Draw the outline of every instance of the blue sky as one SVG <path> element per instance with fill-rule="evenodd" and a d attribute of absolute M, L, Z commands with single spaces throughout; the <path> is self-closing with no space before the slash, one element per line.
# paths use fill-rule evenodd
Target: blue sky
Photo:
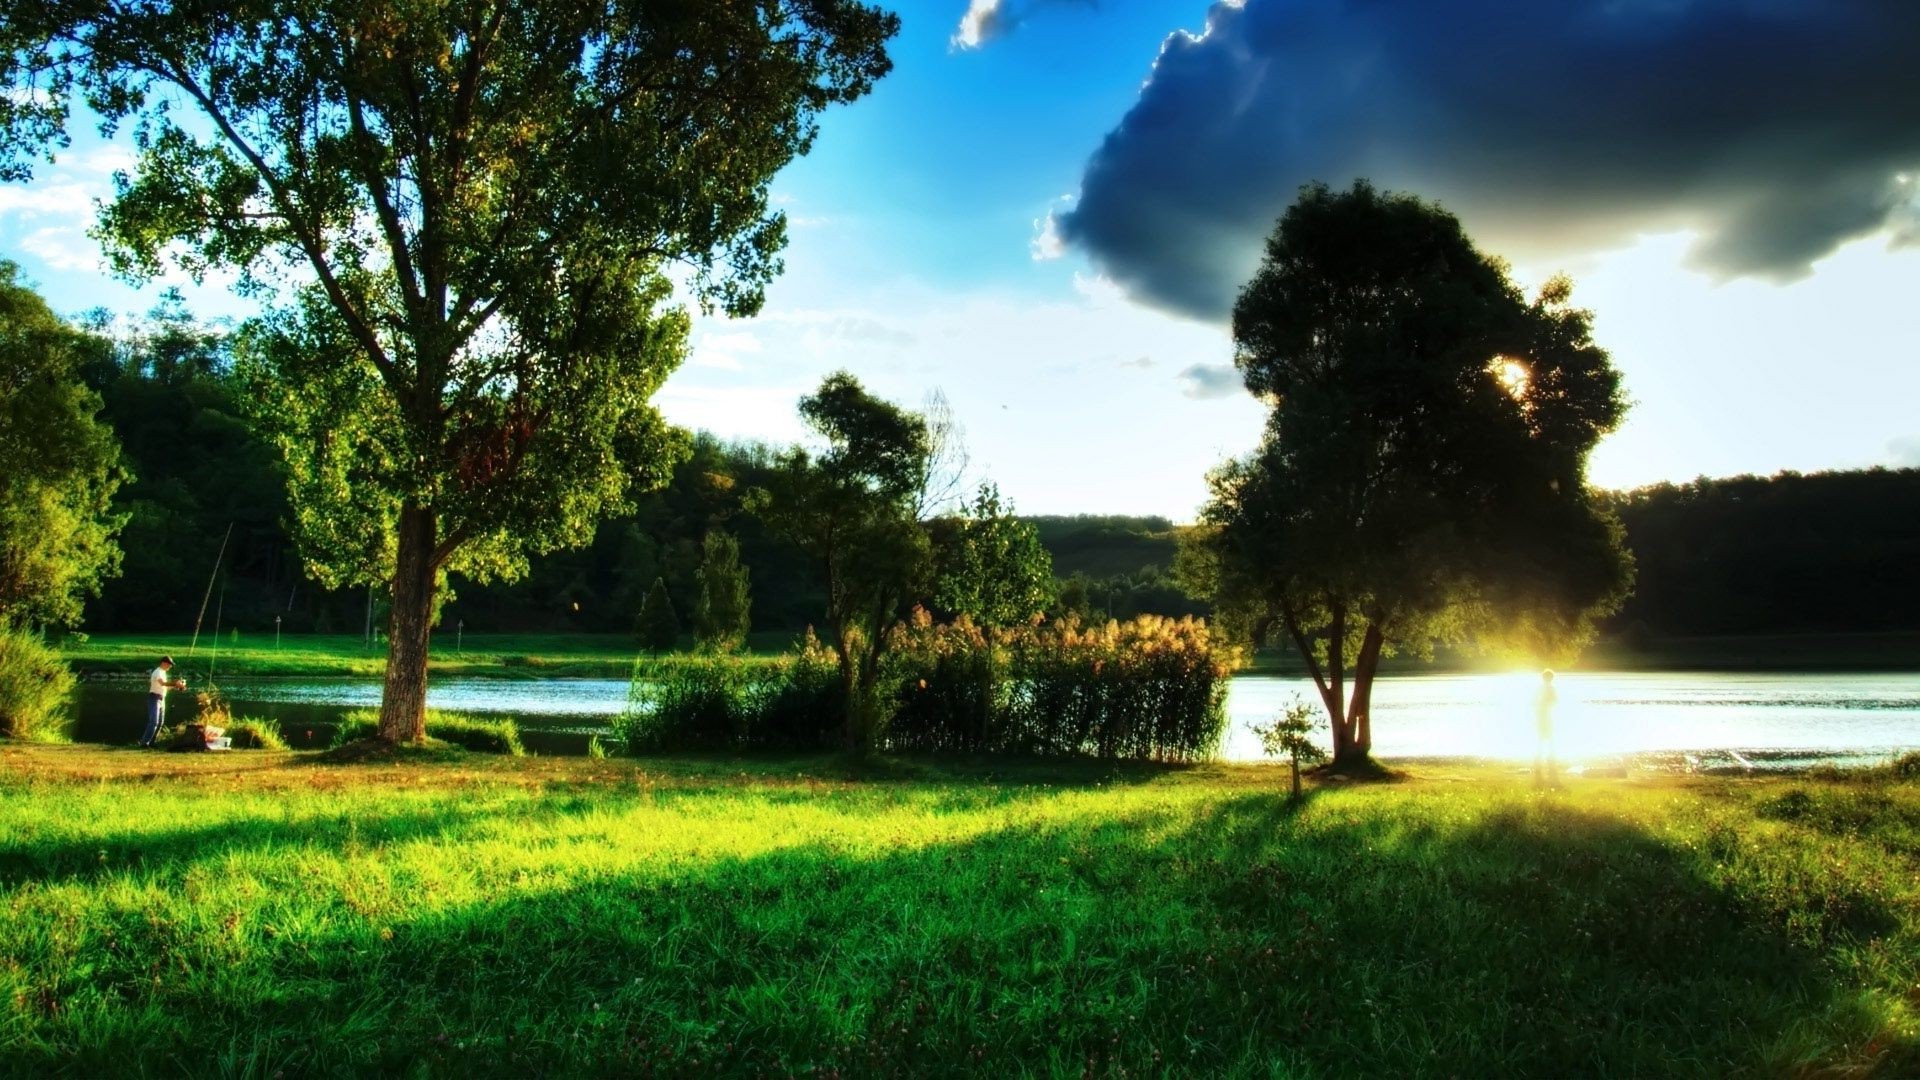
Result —
<path fill-rule="evenodd" d="M 1714 474 L 1920 463 L 1920 253 L 1900 247 L 1916 217 L 1906 169 L 1920 170 L 1905 102 L 1920 95 L 1894 58 L 1920 47 L 1920 21 L 1851 0 L 1583 0 L 1560 7 L 1496 0 L 1454 5 L 1308 0 L 1249 0 L 1244 6 L 1112 0 L 972 0 L 999 33 L 959 42 L 966 0 L 920 0 L 904 6 L 893 72 L 868 99 L 826 116 L 814 153 L 782 174 L 773 187 L 792 224 L 786 271 L 756 320 L 699 319 L 692 358 L 660 394 L 670 418 L 732 437 L 797 439 L 794 400 L 833 368 L 850 368 L 878 392 L 913 404 L 942 389 L 966 428 L 973 464 L 1027 512 L 1195 513 L 1207 468 L 1257 439 L 1262 411 L 1233 383 L 1223 311 L 1265 231 L 1303 177 L 1343 184 L 1357 175 L 1440 198 L 1527 283 L 1567 270 L 1636 401 L 1627 424 L 1595 453 L 1593 478 L 1612 487 Z M 59 310 L 145 310 L 154 294 L 105 279 L 85 227 L 126 152 L 83 135 L 59 167 L 0 193 L 0 252 L 20 262 Z M 248 309 L 218 280 L 185 290 L 197 312 L 240 316 Z M 1511 85 L 1483 76 L 1493 60 Z"/>

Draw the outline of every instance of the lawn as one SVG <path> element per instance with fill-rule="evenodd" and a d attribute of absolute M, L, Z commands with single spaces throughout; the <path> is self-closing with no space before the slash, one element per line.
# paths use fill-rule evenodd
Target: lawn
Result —
<path fill-rule="evenodd" d="M 162 654 L 172 655 L 191 681 L 205 681 L 210 667 L 217 678 L 240 676 L 319 676 L 380 677 L 387 661 L 384 644 L 369 649 L 359 635 L 285 635 L 278 644 L 270 634 L 202 636 L 194 646 L 190 634 L 100 635 L 61 644 L 61 655 L 78 674 L 139 676 L 151 669 Z M 433 639 L 429 667 L 433 674 L 544 677 L 628 677 L 638 649 L 632 636 L 613 634 L 442 634 Z M 786 643 L 776 635 L 753 643 L 766 654 L 779 651 Z"/>
<path fill-rule="evenodd" d="M 290 1076 L 388 1072 L 467 1076 L 550 1074 L 1079 1075 L 1913 1075 L 1920 1070 L 1920 784 L 1892 779 L 1579 779 L 1545 794 L 1500 769 L 1432 765 L 1397 783 L 1324 786 L 1289 804 L 1279 768 L 845 764 L 832 759 L 504 759 L 450 752 L 353 765 L 298 754 L 164 755 L 90 747 L 0 746 L 0 1073 Z"/>

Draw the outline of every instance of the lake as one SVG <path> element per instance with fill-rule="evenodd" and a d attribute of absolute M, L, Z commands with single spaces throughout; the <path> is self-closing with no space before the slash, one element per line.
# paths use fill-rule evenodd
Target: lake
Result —
<path fill-rule="evenodd" d="M 1556 742 L 1567 761 L 1611 761 L 1630 756 L 1640 765 L 1674 768 L 1731 766 L 1786 767 L 1821 761 L 1860 763 L 1920 748 L 1920 674 L 1591 673 L 1569 672 L 1557 677 Z M 1393 676 L 1379 679 L 1374 690 L 1374 750 L 1383 758 L 1446 757 L 1527 759 L 1533 751 L 1531 704 L 1537 673 Z M 529 749 L 539 753 L 584 753 L 589 737 L 602 733 L 628 702 L 627 680 L 446 678 L 431 684 L 428 704 L 437 709 L 516 718 Z M 325 746 L 342 711 L 378 705 L 378 682 L 322 679 L 275 679 L 223 684 L 235 714 L 274 718 L 295 747 Z M 1233 680 L 1228 702 L 1231 725 L 1221 753 L 1227 760 L 1259 760 L 1262 753 L 1249 725 L 1269 719 L 1296 695 L 1314 700 L 1310 680 L 1244 675 Z M 96 681 L 81 684 L 74 736 L 86 742 L 132 743 L 140 732 L 143 690 L 140 682 Z M 190 694 L 169 699 L 177 721 L 193 708 Z"/>

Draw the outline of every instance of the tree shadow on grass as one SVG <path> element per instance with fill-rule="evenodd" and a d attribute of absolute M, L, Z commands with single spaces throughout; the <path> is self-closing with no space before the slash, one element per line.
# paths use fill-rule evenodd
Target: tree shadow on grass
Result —
<path fill-rule="evenodd" d="M 476 905 L 422 908 L 381 938 L 371 926 L 341 925 L 326 937 L 260 946 L 239 971 L 177 972 L 158 993 L 184 1009 L 219 985 L 222 1003 L 197 1025 L 47 1033 L 75 1068 L 136 1060 L 194 1072 L 219 1056 L 258 1073 L 413 1071 L 480 1075 L 645 1073 L 994 1075 L 1048 1073 L 1719 1076 L 1850 1067 L 1897 1076 L 1920 1066 L 1914 1040 L 1881 1030 L 1829 955 L 1711 878 L 1708 860 L 1612 816 L 1545 802 L 1468 814 L 1434 803 L 1368 815 L 1350 804 L 1250 794 L 1187 811 L 1165 806 L 1043 824 L 1014 824 L 957 840 L 916 845 L 908 835 L 866 854 L 827 840 L 755 855 L 580 876 L 563 887 L 511 891 Z M 1875 920 L 1833 928 L 1835 946 L 1911 931 L 1882 910 Z"/>

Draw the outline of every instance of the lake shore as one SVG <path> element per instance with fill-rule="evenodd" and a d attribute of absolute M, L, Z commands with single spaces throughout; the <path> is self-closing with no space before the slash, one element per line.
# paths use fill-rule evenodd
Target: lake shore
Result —
<path fill-rule="evenodd" d="M 97 747 L 0 745 L 0 952 L 14 960 L 0 969 L 0 1070 L 466 1074 L 1056 1073 L 1371 1074 L 1910 1075 L 1920 1064 L 1920 785 L 1887 771 L 1770 778 L 1569 778 L 1562 790 L 1537 792 L 1505 768 L 1419 763 L 1390 783 L 1313 782 L 1304 804 L 1284 797 L 1284 768 L 789 758 L 518 759 L 439 751 L 345 765 L 317 754 L 168 755 Z"/>
<path fill-rule="evenodd" d="M 248 634 L 222 641 L 182 634 L 100 635 L 60 645 L 61 655 L 77 674 L 90 678 L 139 678 L 162 654 L 172 654 L 193 680 L 210 671 L 218 678 L 338 677 L 379 679 L 386 668 L 384 647 L 368 648 L 358 635 L 285 635 L 277 645 L 270 635 Z M 1920 632 L 1671 638 L 1635 643 L 1603 640 L 1568 670 L 1581 671 L 1727 671 L 1750 672 L 1857 671 L 1920 672 Z M 510 678 L 626 678 L 631 672 L 638 648 L 628 635 L 555 634 L 541 635 L 465 634 L 455 638 L 443 633 L 435 637 L 428 667 L 432 675 Z M 1513 667 L 1511 663 L 1487 657 L 1444 654 L 1429 662 L 1390 657 L 1381 664 L 1383 675 L 1484 672 Z M 1292 654 L 1265 649 L 1256 653 L 1246 673 L 1279 676 L 1306 675 L 1306 669 Z M 787 634 L 760 634 L 751 643 L 750 659 L 778 656 L 790 643 Z"/>

